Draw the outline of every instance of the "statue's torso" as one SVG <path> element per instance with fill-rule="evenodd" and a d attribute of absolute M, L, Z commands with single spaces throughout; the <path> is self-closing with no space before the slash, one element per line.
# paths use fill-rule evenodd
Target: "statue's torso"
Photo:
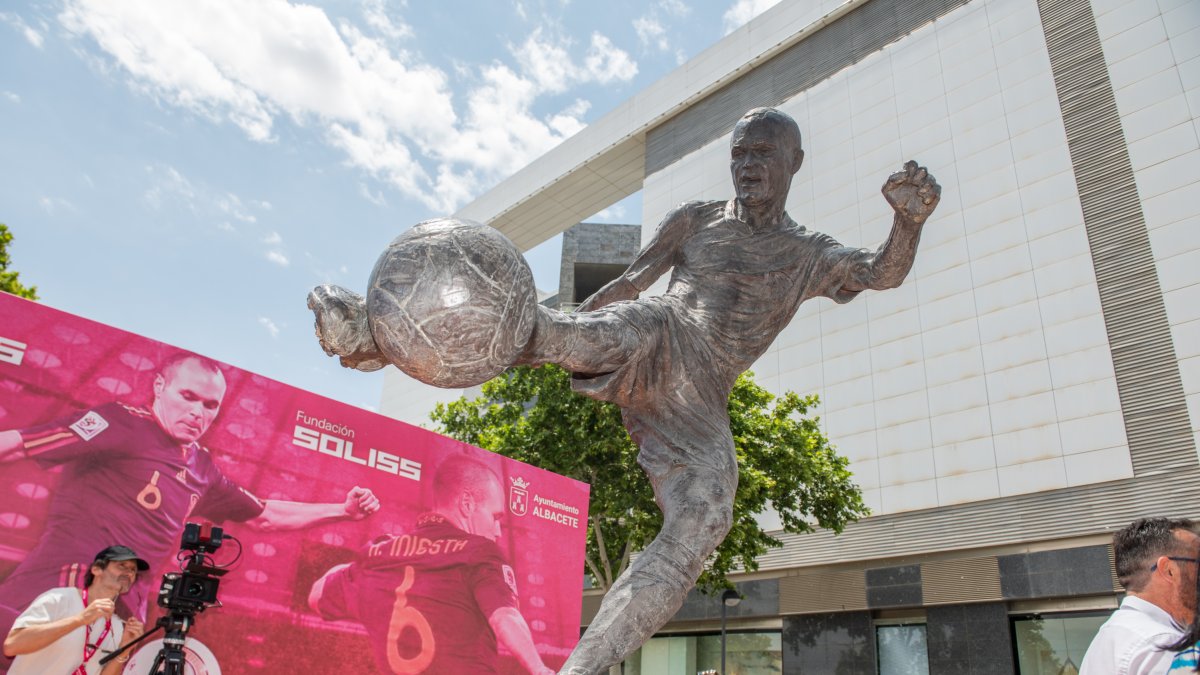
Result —
<path fill-rule="evenodd" d="M 668 292 L 683 299 L 688 308 L 691 321 L 712 334 L 719 352 L 732 358 L 733 363 L 745 368 L 761 355 L 790 320 L 801 302 L 819 293 L 834 257 L 830 254 L 841 247 L 829 236 L 809 232 L 787 217 L 778 227 L 758 232 L 734 217 L 723 202 L 699 205 L 693 233 L 681 244 Z"/>

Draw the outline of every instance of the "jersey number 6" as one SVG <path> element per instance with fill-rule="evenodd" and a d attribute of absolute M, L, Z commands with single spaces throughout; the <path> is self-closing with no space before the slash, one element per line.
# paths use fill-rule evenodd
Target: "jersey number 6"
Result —
<path fill-rule="evenodd" d="M 387 659 L 392 672 L 396 675 L 416 675 L 425 671 L 433 660 L 436 648 L 435 641 L 430 625 L 423 614 L 418 610 L 407 605 L 406 593 L 413 586 L 415 573 L 412 567 L 406 567 L 402 583 L 395 589 L 396 597 L 389 625 L 387 643 Z M 418 654 L 411 658 L 403 658 L 399 652 L 398 643 L 401 633 L 406 629 L 416 630 L 421 648 Z"/>

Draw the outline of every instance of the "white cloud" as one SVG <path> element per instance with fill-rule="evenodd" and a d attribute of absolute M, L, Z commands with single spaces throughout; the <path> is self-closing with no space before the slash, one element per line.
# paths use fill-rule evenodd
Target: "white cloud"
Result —
<path fill-rule="evenodd" d="M 229 219 L 246 224 L 255 224 L 259 220 L 252 210 L 270 210 L 270 203 L 254 200 L 244 200 L 236 194 L 229 192 L 218 192 L 205 185 L 198 185 L 171 165 L 152 165 L 146 167 L 151 184 L 142 197 L 149 208 L 160 210 L 168 206 L 181 207 L 195 215 L 219 220 L 217 227 L 227 231 L 236 231 Z"/>
<path fill-rule="evenodd" d="M 588 71 L 594 79 L 604 84 L 617 80 L 622 81 L 629 81 L 638 73 L 637 65 L 628 53 L 618 48 L 606 37 L 598 33 L 592 33 L 591 44 L 585 62 Z"/>
<path fill-rule="evenodd" d="M 666 30 L 663 26 L 655 17 L 648 15 L 637 18 L 633 22 L 633 26 L 643 47 L 654 47 L 661 51 L 669 50 L 670 44 L 666 36 Z"/>
<path fill-rule="evenodd" d="M 623 204 L 619 203 L 603 209 L 590 217 L 585 219 L 586 222 L 621 223 L 625 217 L 625 209 Z"/>
<path fill-rule="evenodd" d="M 691 7 L 681 0 L 659 0 L 658 5 L 667 13 L 679 17 L 684 17 L 690 14 Z"/>
<path fill-rule="evenodd" d="M 570 136 L 584 128 L 584 124 L 580 121 L 583 116 L 590 108 L 590 102 L 583 99 L 577 99 L 574 103 L 558 113 L 550 117 L 547 122 L 550 127 L 564 137 Z"/>
<path fill-rule="evenodd" d="M 567 57 L 559 71 L 547 60 L 562 57 L 569 45 L 536 36 L 516 51 L 520 72 L 497 62 L 469 69 L 475 85 L 456 104 L 447 74 L 407 52 L 391 50 L 385 40 L 404 36 L 406 28 L 391 19 L 382 0 L 369 0 L 364 7 L 366 28 L 332 21 L 320 8 L 281 0 L 193 2 L 189 0 L 67 0 L 59 20 L 74 35 L 91 39 L 146 94 L 210 120 L 234 123 L 252 140 L 272 143 L 279 118 L 322 130 L 326 141 L 344 153 L 349 163 L 435 210 L 449 212 L 481 190 L 557 144 L 584 125 L 581 119 L 540 118 L 531 111 L 537 96 L 584 82 L 609 83 L 631 79 L 638 69 L 632 58 L 602 35 L 594 34 L 581 64 Z"/>
<path fill-rule="evenodd" d="M 47 214 L 52 215 L 61 212 L 76 212 L 78 211 L 72 202 L 64 198 L 45 196 L 38 197 L 38 204 Z"/>
<path fill-rule="evenodd" d="M 161 209 L 168 200 L 177 201 L 193 213 L 197 212 L 196 189 L 189 180 L 173 167 L 169 166 L 147 166 L 146 171 L 152 175 L 153 184 L 144 194 L 143 198 L 149 206 L 155 209 Z"/>
<path fill-rule="evenodd" d="M 258 323 L 265 328 L 272 338 L 278 338 L 280 331 L 280 327 L 273 321 L 267 317 L 259 316 L 258 319 Z"/>
<path fill-rule="evenodd" d="M 729 34 L 763 12 L 777 4 L 780 0 L 737 0 L 723 15 L 725 34 Z"/>
<path fill-rule="evenodd" d="M 525 42 L 512 50 L 524 73 L 532 79 L 537 88 L 537 93 L 559 93 L 576 84 L 594 82 L 605 84 L 615 81 L 628 81 L 637 74 L 637 66 L 628 53 L 618 48 L 606 37 L 599 33 L 593 33 L 582 65 L 575 64 L 567 51 L 568 41 L 546 39 L 540 28 L 531 33 Z"/>
<path fill-rule="evenodd" d="M 43 36 L 29 26 L 23 26 L 23 35 L 32 45 L 40 49 L 42 47 L 44 40 Z"/>
<path fill-rule="evenodd" d="M 386 199 L 381 191 L 372 191 L 367 185 L 360 183 L 359 186 L 359 192 L 362 197 L 376 206 L 383 207 L 387 206 L 388 204 Z"/>
<path fill-rule="evenodd" d="M 21 97 L 17 94 L 13 92 L 5 90 L 6 91 L 0 92 L 4 98 L 13 103 L 21 103 Z"/>
<path fill-rule="evenodd" d="M 252 199 L 247 200 L 232 192 L 219 191 L 201 182 L 194 182 L 173 166 L 165 165 L 152 165 L 145 168 L 150 177 L 150 186 L 142 197 L 147 207 L 156 211 L 179 209 L 189 212 L 204 223 L 224 232 L 240 235 L 237 240 L 244 246 L 250 246 L 256 256 L 261 249 L 267 259 L 281 266 L 288 266 L 289 260 L 280 247 L 283 241 L 278 231 L 266 229 L 255 212 L 269 212 L 272 208 L 269 202 Z"/>
<path fill-rule="evenodd" d="M 525 73 L 531 77 L 540 90 L 553 93 L 564 91 L 573 82 L 581 79 L 585 76 L 572 61 L 566 49 L 566 41 L 555 43 L 543 38 L 540 28 L 531 33 L 523 44 L 511 50 Z"/>
<path fill-rule="evenodd" d="M 228 193 L 216 199 L 216 205 L 221 212 L 229 215 L 236 219 L 245 223 L 256 223 L 258 218 L 249 211 L 238 196 L 232 193 Z"/>
<path fill-rule="evenodd" d="M 290 260 L 282 249 L 283 239 L 279 232 L 274 230 L 262 237 L 261 242 L 266 245 L 267 249 L 264 255 L 271 262 L 283 267 L 290 266 Z"/>
<path fill-rule="evenodd" d="M 364 17 L 368 25 L 385 37 L 395 40 L 400 40 L 411 37 L 413 32 L 411 27 L 402 21 L 394 21 L 388 14 L 385 0 L 367 0 L 364 4 Z"/>
<path fill-rule="evenodd" d="M 649 6 L 646 13 L 632 21 L 632 25 L 638 37 L 643 50 L 652 48 L 662 52 L 672 52 L 672 46 L 667 27 L 664 23 L 663 18 L 683 18 L 690 14 L 692 8 L 681 0 L 658 0 Z M 674 49 L 677 56 L 681 49 Z"/>
<path fill-rule="evenodd" d="M 27 24 L 17 15 L 10 13 L 0 13 L 0 19 L 16 28 L 30 44 L 39 49 L 43 48 L 44 40 L 44 36 L 39 32 Z"/>

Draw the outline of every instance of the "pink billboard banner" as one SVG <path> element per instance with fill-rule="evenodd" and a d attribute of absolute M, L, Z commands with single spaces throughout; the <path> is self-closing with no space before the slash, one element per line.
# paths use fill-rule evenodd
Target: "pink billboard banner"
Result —
<path fill-rule="evenodd" d="M 561 666 L 579 636 L 589 486 L 386 417 L 332 400 L 139 336 L 0 292 L 0 638 L 36 596 L 53 587 L 80 586 L 95 554 L 111 544 L 127 545 L 152 566 L 119 601 L 117 615 L 145 620 L 149 629 L 172 611 L 156 603 L 163 573 L 179 571 L 180 537 L 186 522 L 215 523 L 233 537 L 211 555 L 230 570 L 219 580 L 218 603 L 199 612 L 189 635 L 188 668 L 193 673 L 523 673 Z M 149 640 L 125 671 L 145 673 L 161 642 Z M 0 673 L 13 662 L 0 657 Z"/>

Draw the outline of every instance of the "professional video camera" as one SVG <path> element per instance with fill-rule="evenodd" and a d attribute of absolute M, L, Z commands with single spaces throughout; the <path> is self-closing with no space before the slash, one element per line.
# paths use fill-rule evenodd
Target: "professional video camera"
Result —
<path fill-rule="evenodd" d="M 222 528 L 206 524 L 186 523 L 182 538 L 179 556 L 181 571 L 164 573 L 156 604 L 166 610 L 166 615 L 159 618 L 154 629 L 146 632 L 139 639 L 100 660 L 102 666 L 161 629 L 164 633 L 162 645 L 148 673 L 167 675 L 184 675 L 186 658 L 184 650 L 188 632 L 193 625 L 197 614 L 210 607 L 220 605 L 217 596 L 221 576 L 227 573 L 230 563 L 216 566 L 211 556 L 227 538 L 238 543 L 239 552 L 233 563 L 240 557 L 241 543 L 235 538 L 224 533 Z"/>
<path fill-rule="evenodd" d="M 183 571 L 164 574 L 157 600 L 158 605 L 173 613 L 192 615 L 218 603 L 217 596 L 220 578 L 228 571 L 213 564 L 210 555 L 221 547 L 225 537 L 222 528 L 209 525 L 204 527 L 194 523 L 186 523 L 181 542 L 180 558 Z"/>

